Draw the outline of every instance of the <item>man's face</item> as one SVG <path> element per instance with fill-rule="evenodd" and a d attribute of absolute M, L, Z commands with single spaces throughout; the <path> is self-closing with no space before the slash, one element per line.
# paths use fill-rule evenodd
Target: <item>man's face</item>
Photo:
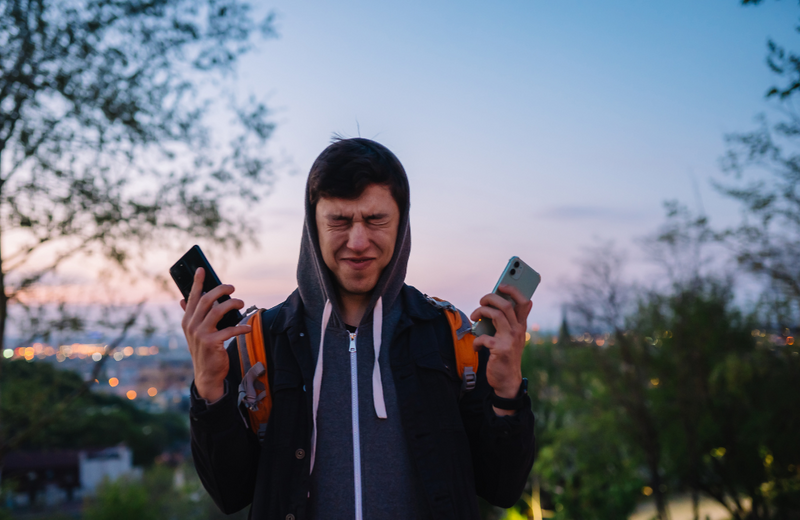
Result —
<path fill-rule="evenodd" d="M 357 199 L 349 200 L 334 198 L 320 198 L 316 207 L 316 221 L 321 252 L 325 263 L 333 274 L 341 296 L 367 294 L 374 288 L 383 270 L 391 260 L 394 251 L 399 225 L 399 209 L 388 186 L 372 184 Z"/>

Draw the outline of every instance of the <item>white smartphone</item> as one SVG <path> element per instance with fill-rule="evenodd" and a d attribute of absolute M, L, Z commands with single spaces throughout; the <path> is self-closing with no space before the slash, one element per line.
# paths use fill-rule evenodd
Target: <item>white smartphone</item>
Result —
<path fill-rule="evenodd" d="M 526 299 L 530 299 L 541 281 L 541 276 L 518 257 L 514 256 L 509 261 L 492 292 L 511 302 L 514 306 L 516 305 L 512 298 L 504 293 L 498 292 L 498 288 L 502 284 L 510 285 L 516 287 Z M 472 331 L 475 336 L 487 334 L 491 336 L 495 334 L 496 330 L 490 319 L 485 318 L 479 320 L 473 324 Z"/>

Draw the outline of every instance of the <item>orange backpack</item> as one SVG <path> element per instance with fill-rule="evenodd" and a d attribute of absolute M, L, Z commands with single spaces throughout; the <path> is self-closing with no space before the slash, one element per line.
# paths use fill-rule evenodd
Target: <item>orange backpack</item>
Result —
<path fill-rule="evenodd" d="M 264 437 L 272 406 L 272 400 L 269 385 L 262 316 L 264 310 L 250 306 L 240 324 L 249 324 L 252 328 L 250 333 L 239 335 L 237 341 L 242 379 L 239 389 L 238 405 L 244 404 L 248 411 L 250 428 L 255 432 L 261 441 Z M 449 302 L 426 295 L 428 302 L 444 311 L 451 330 L 458 374 L 462 381 L 462 393 L 473 389 L 476 383 L 479 360 L 478 354 L 473 348 L 473 336 L 469 319 Z M 277 306 L 272 318 L 277 314 Z"/>

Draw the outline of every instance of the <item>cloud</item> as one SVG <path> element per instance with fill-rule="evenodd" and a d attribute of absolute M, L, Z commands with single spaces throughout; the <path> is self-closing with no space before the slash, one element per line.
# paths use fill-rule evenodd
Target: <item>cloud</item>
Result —
<path fill-rule="evenodd" d="M 615 221 L 635 219 L 640 219 L 645 217 L 645 213 L 640 211 L 633 210 L 595 206 L 580 206 L 562 205 L 549 208 L 536 213 L 535 216 L 547 219 L 572 220 L 596 220 Z"/>

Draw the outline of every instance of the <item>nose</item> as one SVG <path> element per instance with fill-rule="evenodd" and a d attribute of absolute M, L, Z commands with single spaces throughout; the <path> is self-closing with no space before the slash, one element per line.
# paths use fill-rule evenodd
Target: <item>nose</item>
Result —
<path fill-rule="evenodd" d="M 369 241 L 368 234 L 363 222 L 355 222 L 350 230 L 348 238 L 347 247 L 351 250 L 357 252 L 363 252 L 369 247 Z"/>

